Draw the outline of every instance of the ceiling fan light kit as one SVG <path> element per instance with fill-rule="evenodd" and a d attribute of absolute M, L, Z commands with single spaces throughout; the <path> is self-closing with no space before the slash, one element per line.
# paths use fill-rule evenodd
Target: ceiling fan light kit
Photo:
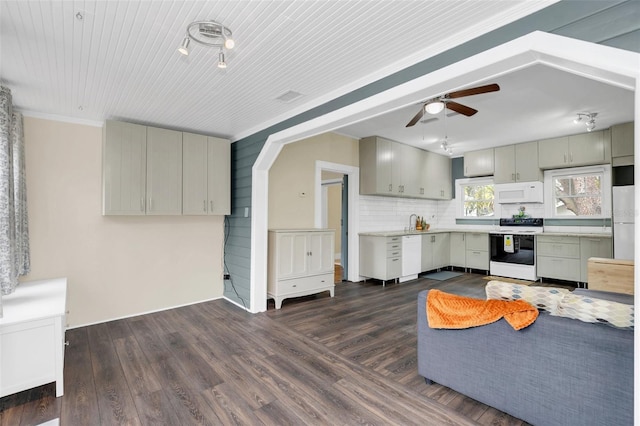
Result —
<path fill-rule="evenodd" d="M 596 127 L 595 118 L 598 114 L 598 113 L 583 112 L 579 112 L 574 120 L 574 123 L 579 123 L 585 120 L 586 130 L 589 132 L 593 131 Z"/>
<path fill-rule="evenodd" d="M 424 108 L 426 112 L 430 114 L 434 114 L 434 115 L 439 113 L 443 110 L 445 106 L 444 102 L 437 100 L 439 101 L 435 101 L 425 104 Z"/>
<path fill-rule="evenodd" d="M 224 51 L 232 49 L 236 45 L 232 37 L 232 31 L 224 25 L 212 20 L 206 20 L 204 21 L 194 21 L 188 25 L 184 38 L 178 50 L 180 53 L 186 56 L 189 54 L 189 45 L 191 41 L 204 46 L 217 48 L 219 49 L 218 60 L 218 68 L 227 68 Z"/>

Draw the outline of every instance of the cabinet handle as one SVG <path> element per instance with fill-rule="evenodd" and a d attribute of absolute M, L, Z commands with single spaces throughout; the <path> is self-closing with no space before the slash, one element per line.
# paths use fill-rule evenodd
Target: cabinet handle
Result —
<path fill-rule="evenodd" d="M 515 173 L 512 173 L 511 175 L 511 179 L 515 181 L 516 177 L 515 178 Z"/>
<path fill-rule="evenodd" d="M 397 259 L 392 259 L 393 262 L 396 262 L 400 259 L 395 258 Z"/>
<path fill-rule="evenodd" d="M 462 234 L 462 241 L 465 241 L 465 234 Z"/>
<path fill-rule="evenodd" d="M 569 156 L 570 160 L 570 163 L 574 162 L 573 161 L 573 155 L 571 152 Z"/>
<path fill-rule="evenodd" d="M 399 254 L 399 252 L 394 252 L 393 251 L 392 256 L 395 256 Z"/>
<path fill-rule="evenodd" d="M 213 212 L 213 202 L 211 199 L 210 204 L 210 211 Z"/>
<path fill-rule="evenodd" d="M 392 192 L 392 185 L 390 182 L 388 191 L 391 192 Z"/>
<path fill-rule="evenodd" d="M 435 242 L 435 236 L 431 236 L 431 241 L 432 243 Z"/>
<path fill-rule="evenodd" d="M 149 197 L 149 201 L 148 208 L 149 206 L 149 211 L 152 211 L 153 210 L 152 197 Z"/>
<path fill-rule="evenodd" d="M 206 212 L 206 200 L 203 200 L 203 211 Z"/>
<path fill-rule="evenodd" d="M 567 163 L 567 155 L 565 152 L 564 157 L 564 161 L 562 162 Z"/>
<path fill-rule="evenodd" d="M 516 173 L 516 180 L 518 180 L 519 182 L 520 178 L 520 174 L 518 173 Z"/>
<path fill-rule="evenodd" d="M 144 197 L 141 197 L 140 202 L 140 211 L 143 212 L 144 212 L 145 207 L 144 202 Z"/>

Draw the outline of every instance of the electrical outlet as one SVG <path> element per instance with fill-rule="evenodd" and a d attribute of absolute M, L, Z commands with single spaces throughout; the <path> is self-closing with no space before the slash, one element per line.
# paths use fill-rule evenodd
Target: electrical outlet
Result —
<path fill-rule="evenodd" d="M 230 280 L 230 274 L 224 274 L 223 277 L 224 280 Z"/>

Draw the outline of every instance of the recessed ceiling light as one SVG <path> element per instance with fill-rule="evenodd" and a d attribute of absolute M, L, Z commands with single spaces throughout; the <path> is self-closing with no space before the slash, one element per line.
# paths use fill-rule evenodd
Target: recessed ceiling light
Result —
<path fill-rule="evenodd" d="M 301 93 L 291 90 L 290 90 L 286 92 L 277 97 L 276 100 L 278 100 L 286 103 L 291 102 L 303 96 Z"/>

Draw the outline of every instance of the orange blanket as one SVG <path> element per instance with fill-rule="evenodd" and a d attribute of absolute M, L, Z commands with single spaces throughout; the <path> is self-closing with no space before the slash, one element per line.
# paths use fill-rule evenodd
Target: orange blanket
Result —
<path fill-rule="evenodd" d="M 489 324 L 497 321 L 503 317 L 516 330 L 522 329 L 533 323 L 538 316 L 538 310 L 533 305 L 521 300 L 514 301 L 494 300 L 482 300 L 446 293 L 439 290 L 429 290 L 426 306 L 428 322 L 431 328 L 441 328 L 460 329 Z"/>

